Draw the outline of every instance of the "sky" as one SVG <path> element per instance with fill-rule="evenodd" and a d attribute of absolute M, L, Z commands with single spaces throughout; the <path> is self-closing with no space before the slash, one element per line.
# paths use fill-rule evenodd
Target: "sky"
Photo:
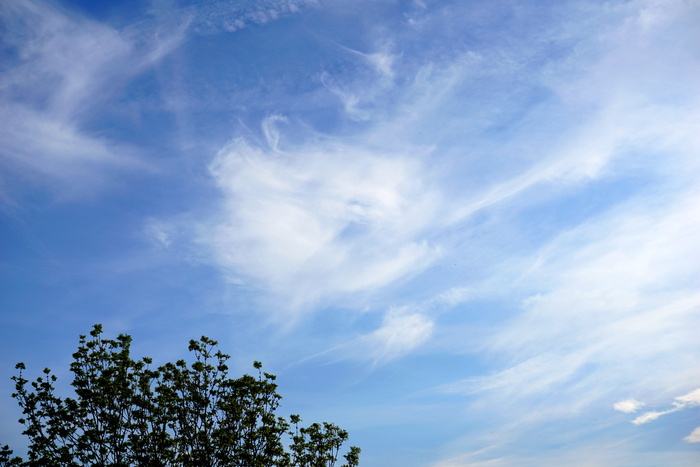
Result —
<path fill-rule="evenodd" d="M 69 364 L 79 337 L 101 322 L 107 335 L 132 334 L 134 354 L 164 363 L 187 355 L 187 340 L 205 335 L 217 340 L 231 359 L 234 374 L 250 373 L 255 359 L 277 377 L 283 399 L 280 415 L 300 413 L 304 422 L 332 421 L 350 432 L 350 444 L 362 447 L 361 465 L 413 467 L 592 466 L 626 467 L 697 466 L 700 461 L 700 84 L 700 3 L 694 0 L 494 0 L 490 1 L 370 0 L 154 0 L 141 2 L 5 0 L 0 5 L 0 442 L 23 452 L 19 410 L 10 396 L 15 362 L 25 361 L 30 377 L 48 366 L 59 376 L 59 389 L 69 389 Z"/>

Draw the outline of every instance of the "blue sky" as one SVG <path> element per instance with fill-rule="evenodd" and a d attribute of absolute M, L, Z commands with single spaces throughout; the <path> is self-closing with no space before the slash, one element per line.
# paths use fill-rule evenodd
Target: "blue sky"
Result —
<path fill-rule="evenodd" d="M 126 2 L 5 0 L 0 5 L 0 235 L 1 441 L 22 448 L 10 379 L 16 361 L 26 361 L 31 373 L 51 366 L 67 386 L 67 368 L 79 334 L 102 322 L 108 334 L 129 333 L 135 338 L 134 352 L 163 362 L 183 356 L 188 339 L 206 335 L 218 340 L 241 374 L 257 359 L 279 378 L 284 414 L 299 412 L 307 422 L 329 420 L 349 430 L 366 466 L 692 466 L 700 461 L 700 145 L 700 4 L 694 0 L 530 1 L 227 0 Z"/>

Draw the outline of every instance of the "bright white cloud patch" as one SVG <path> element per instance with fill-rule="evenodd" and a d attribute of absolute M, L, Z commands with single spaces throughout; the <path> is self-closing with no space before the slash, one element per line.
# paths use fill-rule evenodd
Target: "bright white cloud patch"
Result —
<path fill-rule="evenodd" d="M 370 291 L 421 270 L 438 256 L 439 250 L 421 237 L 435 215 L 439 194 L 424 182 L 423 170 L 418 158 L 400 154 L 383 154 L 352 146 L 313 144 L 290 151 L 265 151 L 238 137 L 221 150 L 209 169 L 223 195 L 221 214 L 216 222 L 202 231 L 202 239 L 213 248 L 216 260 L 229 274 L 259 282 L 291 300 L 292 308 L 340 293 Z M 274 149 L 279 136 L 268 123 L 265 131 Z"/>
<path fill-rule="evenodd" d="M 659 412 L 653 411 L 645 413 L 633 420 L 632 423 L 636 425 L 644 424 L 655 420 L 664 415 L 680 411 L 689 408 L 700 406 L 700 389 L 697 389 L 683 396 L 676 397 L 672 408 L 665 411 Z"/>
<path fill-rule="evenodd" d="M 636 411 L 645 404 L 642 403 L 633 399 L 628 399 L 615 403 L 613 407 L 614 410 L 625 413 L 632 413 Z"/>
<path fill-rule="evenodd" d="M 392 309 L 386 314 L 380 327 L 370 334 L 361 338 L 364 345 L 368 347 L 369 354 L 375 363 L 384 363 L 402 356 L 415 349 L 429 338 L 433 329 L 433 322 L 424 314 L 403 309 Z"/>
<path fill-rule="evenodd" d="M 640 416 L 634 419 L 631 423 L 638 425 L 647 423 L 657 419 L 663 415 L 673 412 L 673 409 L 668 411 L 660 412 L 647 412 Z"/>
<path fill-rule="evenodd" d="M 700 427 L 696 427 L 690 434 L 684 438 L 684 440 L 690 443 L 700 443 Z"/>
<path fill-rule="evenodd" d="M 695 407 L 700 406 L 700 388 L 685 395 L 677 397 L 673 405 L 680 409 L 690 407 Z"/>

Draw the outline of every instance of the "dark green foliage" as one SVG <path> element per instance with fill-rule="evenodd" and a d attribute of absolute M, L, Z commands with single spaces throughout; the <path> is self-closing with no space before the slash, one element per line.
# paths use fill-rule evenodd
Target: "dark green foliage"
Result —
<path fill-rule="evenodd" d="M 13 451 L 8 447 L 10 446 L 4 445 L 0 450 L 0 466 L 19 466 L 23 465 L 22 459 L 19 457 L 12 457 Z"/>
<path fill-rule="evenodd" d="M 334 466 L 349 433 L 328 422 L 299 428 L 300 416 L 292 415 L 289 421 L 274 414 L 280 402 L 274 375 L 263 372 L 260 362 L 253 363 L 258 376 L 245 375 L 235 379 L 229 378 L 226 362 L 230 357 L 217 349 L 217 342 L 206 337 L 190 341 L 189 348 L 196 360 L 189 365 L 183 360 L 151 369 L 152 359 L 132 360 L 130 354 L 131 336 L 119 335 L 116 340 L 102 339 L 102 325 L 95 325 L 89 336 L 80 336 L 80 344 L 70 368 L 74 376 L 72 384 L 76 397 L 63 399 L 54 395 L 55 376 L 46 368 L 43 376 L 32 382 L 23 377 L 24 364 L 18 364 L 19 375 L 14 377 L 16 392 L 13 396 L 23 410 L 24 418 L 19 420 L 25 427 L 23 434 L 29 438 L 28 461 L 13 456 L 8 446 L 0 449 L 0 466 L 132 466 L 330 467 Z M 344 457 L 347 462 L 343 467 L 356 467 L 359 463 L 359 448 L 353 446 Z"/>

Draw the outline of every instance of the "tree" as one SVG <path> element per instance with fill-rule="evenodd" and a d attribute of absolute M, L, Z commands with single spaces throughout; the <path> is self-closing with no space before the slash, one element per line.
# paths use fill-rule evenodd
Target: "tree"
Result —
<path fill-rule="evenodd" d="M 131 336 L 120 334 L 115 340 L 102 338 L 102 325 L 94 325 L 89 337 L 82 335 L 71 367 L 75 398 L 61 398 L 55 395 L 56 376 L 47 368 L 43 375 L 30 383 L 23 375 L 25 364 L 18 363 L 19 374 L 14 377 L 16 391 L 13 395 L 23 411 L 24 434 L 29 438 L 28 461 L 13 456 L 8 446 L 0 449 L 0 466 L 132 466 L 331 467 L 335 465 L 343 444 L 348 438 L 348 432 L 328 423 L 300 427 L 301 417 L 292 414 L 289 421 L 275 414 L 281 401 L 274 375 L 263 372 L 261 362 L 253 362 L 258 376 L 245 375 L 229 379 L 227 361 L 231 357 L 217 349 L 217 342 L 204 336 L 199 340 L 190 340 L 189 347 L 196 361 L 188 365 L 183 359 L 152 369 L 152 359 L 132 360 L 130 353 Z M 359 448 L 351 446 L 346 454 L 344 467 L 359 466 Z"/>

